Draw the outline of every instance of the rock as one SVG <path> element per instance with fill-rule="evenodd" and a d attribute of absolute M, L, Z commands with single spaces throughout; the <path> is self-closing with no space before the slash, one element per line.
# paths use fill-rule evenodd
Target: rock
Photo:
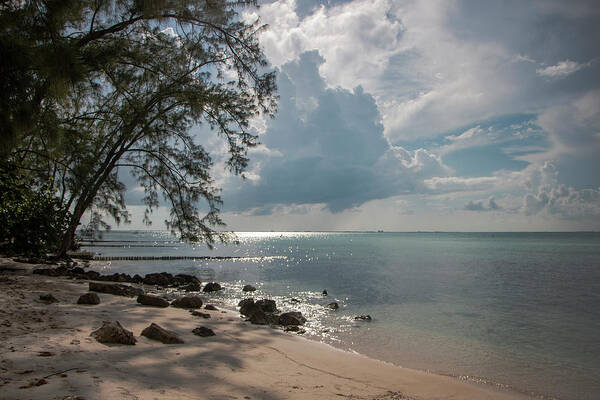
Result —
<path fill-rule="evenodd" d="M 37 268 L 39 269 L 34 269 L 32 273 L 47 276 L 54 276 L 52 277 L 60 276 L 61 274 L 58 270 L 58 268 Z"/>
<path fill-rule="evenodd" d="M 114 273 L 114 274 L 103 276 L 99 279 L 103 281 L 118 282 L 129 283 L 133 282 L 132 278 L 130 275 L 123 273 Z"/>
<path fill-rule="evenodd" d="M 222 288 L 220 284 L 216 282 L 210 282 L 205 285 L 203 289 L 203 292 L 212 292 L 222 290 Z"/>
<path fill-rule="evenodd" d="M 334 310 L 336 310 L 340 307 L 339 306 L 337 302 L 332 302 L 327 305 L 327 308 Z"/>
<path fill-rule="evenodd" d="M 59 301 L 51 294 L 49 293 L 47 294 L 43 294 L 39 296 L 39 300 L 44 302 L 47 303 L 54 303 Z"/>
<path fill-rule="evenodd" d="M 152 322 L 151 325 L 144 329 L 141 333 L 141 335 L 153 340 L 156 340 L 166 344 L 181 344 L 185 342 L 178 337 L 176 333 L 167 330 Z"/>
<path fill-rule="evenodd" d="M 355 316 L 354 319 L 356 320 L 360 320 L 371 321 L 372 319 L 373 318 L 369 315 L 361 315 L 359 316 Z"/>
<path fill-rule="evenodd" d="M 165 287 L 171 285 L 173 279 L 173 275 L 165 272 L 159 273 L 153 273 L 145 275 L 143 279 L 143 283 L 149 285 L 156 285 Z"/>
<path fill-rule="evenodd" d="M 283 326 L 296 325 L 302 325 L 307 321 L 305 317 L 299 312 L 295 311 L 297 312 L 289 312 L 283 313 L 279 316 L 279 320 L 278 323 Z"/>
<path fill-rule="evenodd" d="M 257 290 L 254 286 L 248 284 L 244 286 L 242 290 L 245 292 L 253 292 Z"/>
<path fill-rule="evenodd" d="M 138 284 L 143 283 L 143 279 L 139 274 L 135 274 L 131 279 L 132 283 L 134 283 Z"/>
<path fill-rule="evenodd" d="M 89 290 L 102 293 L 106 293 L 114 295 L 129 297 L 135 297 L 145 292 L 141 289 L 137 288 L 127 285 L 119 284 L 112 284 L 96 282 L 89 282 Z"/>
<path fill-rule="evenodd" d="M 295 325 L 292 325 L 285 327 L 284 331 L 287 332 L 296 332 L 300 330 L 299 326 Z"/>
<path fill-rule="evenodd" d="M 177 287 L 179 288 L 177 289 L 189 292 L 199 292 L 201 289 L 201 284 L 198 282 L 191 282 L 183 285 Z"/>
<path fill-rule="evenodd" d="M 118 321 L 103 321 L 102 326 L 98 329 L 92 332 L 90 335 L 91 336 L 101 343 L 110 343 L 131 345 L 135 345 L 136 340 L 131 331 L 124 329 Z"/>
<path fill-rule="evenodd" d="M 324 291 L 323 289 L 322 295 L 324 296 L 328 296 L 328 293 L 326 289 Z"/>
<path fill-rule="evenodd" d="M 205 319 L 211 318 L 211 315 L 207 313 L 203 313 L 199 311 L 193 311 L 192 310 L 191 315 L 200 317 L 207 318 Z"/>
<path fill-rule="evenodd" d="M 289 301 L 293 303 L 300 303 L 301 301 L 295 298 L 291 298 Z"/>
<path fill-rule="evenodd" d="M 248 304 L 254 304 L 254 298 L 247 298 L 242 300 L 238 303 L 238 307 L 243 307 Z"/>
<path fill-rule="evenodd" d="M 176 286 L 189 285 L 191 284 L 200 287 L 201 282 L 200 281 L 196 276 L 185 274 L 178 274 L 173 277 L 172 281 L 172 285 Z"/>
<path fill-rule="evenodd" d="M 84 277 L 90 280 L 98 280 L 101 276 L 101 274 L 95 271 L 86 271 L 84 274 L 83 273 Z"/>
<path fill-rule="evenodd" d="M 262 311 L 267 312 L 277 312 L 276 303 L 274 300 L 266 299 L 262 299 L 255 302 L 255 305 L 259 307 Z"/>
<path fill-rule="evenodd" d="M 92 292 L 88 292 L 80 296 L 76 304 L 95 305 L 100 304 L 100 299 L 98 295 L 96 293 Z"/>
<path fill-rule="evenodd" d="M 173 307 L 182 308 L 192 308 L 194 309 L 203 307 L 202 306 L 203 302 L 201 298 L 197 296 L 185 296 L 187 297 L 182 297 L 175 300 L 171 303 L 172 308 Z"/>
<path fill-rule="evenodd" d="M 213 311 L 217 311 L 218 310 L 215 306 L 210 304 L 206 304 L 204 308 L 204 309 Z"/>
<path fill-rule="evenodd" d="M 265 312 L 261 309 L 257 308 L 252 314 L 249 319 L 252 324 L 267 325 L 275 325 L 279 323 L 279 317 L 276 315 L 271 313 Z"/>
<path fill-rule="evenodd" d="M 167 307 L 171 304 L 168 301 L 160 297 L 147 294 L 142 294 L 137 297 L 137 303 L 139 303 L 143 305 L 159 307 Z"/>
<path fill-rule="evenodd" d="M 209 328 L 201 326 L 192 330 L 192 334 L 193 333 L 196 335 L 203 337 L 215 336 L 215 334 L 213 330 Z"/>
<path fill-rule="evenodd" d="M 75 267 L 70 270 L 69 271 L 69 275 L 81 275 L 85 274 L 85 270 L 83 268 L 79 267 Z"/>

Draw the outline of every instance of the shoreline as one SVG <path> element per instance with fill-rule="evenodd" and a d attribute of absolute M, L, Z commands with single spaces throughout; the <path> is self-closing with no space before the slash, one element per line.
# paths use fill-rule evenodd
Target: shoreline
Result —
<path fill-rule="evenodd" d="M 252 325 L 245 321 L 235 311 L 210 311 L 211 319 L 192 317 L 188 311 L 170 307 L 162 309 L 138 306 L 132 298 L 100 294 L 101 304 L 93 306 L 75 305 L 78 296 L 87 292 L 89 282 L 28 274 L 37 265 L 21 264 L 3 259 L 2 265 L 25 269 L 24 273 L 1 275 L 3 309 L 0 314 L 1 388 L 7 399 L 34 398 L 66 398 L 79 395 L 85 398 L 195 398 L 218 399 L 222 398 L 285 399 L 289 398 L 408 399 L 460 398 L 465 399 L 517 399 L 532 398 L 516 391 L 401 367 L 306 338 L 267 327 Z M 99 326 L 102 320 L 119 320 L 125 328 L 132 331 L 138 340 L 137 346 L 103 345 L 89 337 L 90 332 Z M 166 345 L 137 335 L 152 322 L 177 332 L 186 343 L 180 345 Z M 197 324 L 213 328 L 217 336 L 209 338 L 194 337 L 190 332 Z M 59 303 L 46 305 L 36 300 L 41 293 L 55 293 Z M 48 384 L 21 388 L 44 377 Z"/>

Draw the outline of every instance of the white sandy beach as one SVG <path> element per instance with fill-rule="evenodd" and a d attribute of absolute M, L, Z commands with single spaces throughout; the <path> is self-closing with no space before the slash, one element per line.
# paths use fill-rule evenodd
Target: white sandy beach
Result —
<path fill-rule="evenodd" d="M 472 400 L 495 399 L 523 399 L 523 395 L 462 381 L 458 379 L 399 367 L 308 340 L 298 335 L 245 322 L 236 311 L 204 311 L 212 314 L 210 319 L 194 317 L 185 309 L 145 307 L 137 304 L 135 299 L 99 293 L 100 305 L 75 305 L 79 296 L 88 291 L 88 282 L 28 274 L 34 266 L 1 259 L 0 265 L 4 271 L 0 277 L 0 399 L 268 399 L 459 399 Z M 101 344 L 89 336 L 104 321 L 115 320 L 134 333 L 138 343 L 134 346 Z M 152 322 L 177 333 L 186 343 L 166 345 L 139 335 Z M 198 326 L 205 326 L 214 330 L 216 337 L 198 337 L 190 331 Z M 39 300 L 39 295 L 51 292 L 60 302 L 47 305 Z M 26 270 L 14 272 L 13 268 Z"/>

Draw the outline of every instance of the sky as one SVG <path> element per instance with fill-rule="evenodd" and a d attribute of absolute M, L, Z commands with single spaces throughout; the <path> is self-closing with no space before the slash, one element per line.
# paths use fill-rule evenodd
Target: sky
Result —
<path fill-rule="evenodd" d="M 251 150 L 247 180 L 226 173 L 223 165 L 225 144 L 204 127 L 193 128 L 199 140 L 215 158 L 214 173 L 224 201 L 221 213 L 230 230 L 243 231 L 295 230 L 478 231 L 555 231 L 600 230 L 600 2 L 594 1 L 532 0 L 528 1 L 378 0 L 279 0 L 243 12 L 243 18 L 250 22 L 258 18 L 270 27 L 259 37 L 265 54 L 278 73 L 279 110 L 275 119 L 255 119 L 252 126 L 262 145 Z M 131 229 L 142 228 L 138 188 L 133 187 L 126 195 L 128 206 L 134 217 Z M 152 229 L 161 229 L 165 209 L 156 211 Z"/>

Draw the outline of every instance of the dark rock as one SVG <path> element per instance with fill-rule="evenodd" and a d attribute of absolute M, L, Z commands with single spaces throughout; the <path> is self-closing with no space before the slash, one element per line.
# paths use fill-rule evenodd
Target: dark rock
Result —
<path fill-rule="evenodd" d="M 92 291 L 127 297 L 135 297 L 145 292 L 141 289 L 137 288 L 127 285 L 117 284 L 112 284 L 96 282 L 89 282 L 89 290 Z"/>
<path fill-rule="evenodd" d="M 136 340 L 131 331 L 124 329 L 118 321 L 103 321 L 102 326 L 98 329 L 92 332 L 90 335 L 91 336 L 101 343 L 110 343 L 131 345 L 135 345 Z"/>
<path fill-rule="evenodd" d="M 336 310 L 340 307 L 339 306 L 337 302 L 332 302 L 327 305 L 327 308 L 334 310 Z"/>
<path fill-rule="evenodd" d="M 296 325 L 302 325 L 307 321 L 305 317 L 299 312 L 295 311 L 297 312 L 289 312 L 283 313 L 279 316 L 279 320 L 278 323 L 283 326 Z"/>
<path fill-rule="evenodd" d="M 243 307 L 248 304 L 254 304 L 254 298 L 247 298 L 242 300 L 238 303 L 238 307 Z"/>
<path fill-rule="evenodd" d="M 199 282 L 189 282 L 191 283 L 184 284 L 180 286 L 178 286 L 178 289 L 181 290 L 189 292 L 197 292 L 201 290 L 201 286 Z"/>
<path fill-rule="evenodd" d="M 173 277 L 172 281 L 172 285 L 176 286 L 189 285 L 198 285 L 198 291 L 201 283 L 199 279 L 195 276 L 186 274 L 178 274 Z"/>
<path fill-rule="evenodd" d="M 98 280 L 98 279 L 101 275 L 101 274 L 95 271 L 87 271 L 83 274 L 87 279 L 92 280 Z"/>
<path fill-rule="evenodd" d="M 53 296 L 54 295 L 47 293 L 49 294 L 44 294 L 39 296 L 39 300 L 48 303 L 54 303 L 59 301 Z"/>
<path fill-rule="evenodd" d="M 210 282 L 205 285 L 203 289 L 203 292 L 212 292 L 222 290 L 222 288 L 220 284 L 216 282 Z"/>
<path fill-rule="evenodd" d="M 39 269 L 34 269 L 32 273 L 47 276 L 51 276 L 53 277 L 60 276 L 60 272 L 55 268 L 37 268 Z"/>
<path fill-rule="evenodd" d="M 360 320 L 371 321 L 372 319 L 373 318 L 369 315 L 361 315 L 359 316 L 355 316 L 354 319 L 356 320 Z"/>
<path fill-rule="evenodd" d="M 328 294 L 327 290 L 325 290 L 327 289 L 323 290 L 322 294 L 323 296 L 327 296 Z"/>
<path fill-rule="evenodd" d="M 287 332 L 296 332 L 300 330 L 299 326 L 295 325 L 292 325 L 285 327 L 284 331 Z"/>
<path fill-rule="evenodd" d="M 96 293 L 92 292 L 88 292 L 80 296 L 76 304 L 95 305 L 100 304 L 100 299 L 98 295 Z"/>
<path fill-rule="evenodd" d="M 171 285 L 173 279 L 173 275 L 165 272 L 159 273 L 153 273 L 145 275 L 143 279 L 143 283 L 149 285 L 157 285 L 161 286 L 166 287 Z"/>
<path fill-rule="evenodd" d="M 139 274 L 135 274 L 131 279 L 132 283 L 134 283 L 138 284 L 143 283 L 143 279 Z"/>
<path fill-rule="evenodd" d="M 206 319 L 211 318 L 211 315 L 207 313 L 205 313 L 198 311 L 193 311 L 192 310 L 191 315 L 201 317 Z"/>
<path fill-rule="evenodd" d="M 207 310 L 217 311 L 218 310 L 215 306 L 210 304 L 206 304 L 204 308 Z"/>
<path fill-rule="evenodd" d="M 249 319 L 252 324 L 267 325 L 271 324 L 274 325 L 278 324 L 279 320 L 279 317 L 273 313 L 265 312 L 262 309 L 258 308 L 252 314 Z"/>
<path fill-rule="evenodd" d="M 262 311 L 267 312 L 277 312 L 276 303 L 274 300 L 266 299 L 262 299 L 255 302 L 255 305 L 259 307 Z"/>
<path fill-rule="evenodd" d="M 289 301 L 293 303 L 300 303 L 301 301 L 295 298 L 291 298 Z"/>
<path fill-rule="evenodd" d="M 86 272 L 85 271 L 83 268 L 79 267 L 73 267 L 69 272 L 70 275 L 82 275 Z"/>
<path fill-rule="evenodd" d="M 151 325 L 144 329 L 141 333 L 141 335 L 153 340 L 156 340 L 166 344 L 181 344 L 185 342 L 178 337 L 176 333 L 167 330 L 152 322 Z"/>
<path fill-rule="evenodd" d="M 171 304 L 168 301 L 160 297 L 147 294 L 142 294 L 137 297 L 137 303 L 139 303 L 143 305 L 159 307 L 167 307 Z"/>
<path fill-rule="evenodd" d="M 182 308 L 194 308 L 194 309 L 203 307 L 202 306 L 203 302 L 201 298 L 196 296 L 185 296 L 187 297 L 182 297 L 175 300 L 171 303 L 172 308 L 173 307 Z"/>
<path fill-rule="evenodd" d="M 248 284 L 244 286 L 242 290 L 245 292 L 253 292 L 257 290 L 254 286 Z"/>
<path fill-rule="evenodd" d="M 113 274 L 103 276 L 99 279 L 103 281 L 118 282 L 129 283 L 133 282 L 133 281 L 130 275 L 123 273 L 115 273 Z"/>
<path fill-rule="evenodd" d="M 203 337 L 215 336 L 215 334 L 213 330 L 209 328 L 201 326 L 192 330 L 192 332 L 196 335 Z"/>

